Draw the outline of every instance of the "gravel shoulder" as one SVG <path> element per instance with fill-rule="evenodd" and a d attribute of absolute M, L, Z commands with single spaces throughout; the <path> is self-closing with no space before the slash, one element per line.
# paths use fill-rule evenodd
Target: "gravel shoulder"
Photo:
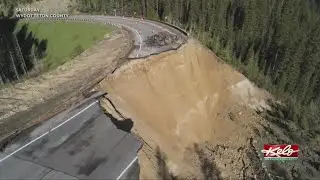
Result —
<path fill-rule="evenodd" d="M 54 70 L 36 77 L 12 85 L 6 88 L 0 90 L 0 141 L 9 135 L 15 134 L 26 128 L 55 114 L 82 100 L 84 91 L 112 71 L 116 66 L 120 58 L 126 55 L 131 47 L 131 37 L 129 33 L 123 30 L 115 30 L 111 35 L 105 36 L 106 38 L 93 46 L 74 59 L 60 66 Z"/>

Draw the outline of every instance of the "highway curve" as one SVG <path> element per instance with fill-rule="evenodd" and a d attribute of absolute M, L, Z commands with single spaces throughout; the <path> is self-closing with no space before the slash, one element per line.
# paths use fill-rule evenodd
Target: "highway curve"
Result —
<path fill-rule="evenodd" d="M 98 103 L 97 97 L 92 97 L 79 105 L 63 112 L 44 122 L 35 126 L 20 134 L 15 138 L 0 151 L 0 179 L 109 179 L 119 179 L 138 178 L 139 167 L 137 159 L 137 152 L 141 146 L 141 142 L 131 134 L 128 128 L 132 128 L 133 124 L 131 120 L 125 121 L 122 128 L 114 118 L 104 115 Z M 140 58 L 174 48 L 179 47 L 179 44 L 153 47 L 144 43 L 147 37 L 159 32 L 165 32 L 177 36 L 182 39 L 181 44 L 186 39 L 186 35 L 182 31 L 170 26 L 157 22 L 132 18 L 101 16 L 78 15 L 69 17 L 65 19 L 49 19 L 52 20 L 63 20 L 99 22 L 105 24 L 111 24 L 125 28 L 133 33 L 135 41 L 133 51 L 129 54 L 129 58 Z M 25 19 L 28 20 L 45 20 L 43 19 Z"/>
<path fill-rule="evenodd" d="M 84 15 L 78 15 L 74 16 L 70 16 L 66 18 L 24 18 L 27 20 L 66 20 L 77 21 L 96 22 L 105 24 L 109 24 L 127 29 L 134 35 L 134 41 L 135 41 L 133 50 L 129 56 L 129 58 L 140 58 L 165 51 L 171 49 L 179 47 L 180 43 L 185 43 L 187 39 L 187 33 L 181 29 L 175 26 L 169 25 L 156 21 L 126 17 L 110 16 L 85 15 Z M 176 36 L 180 39 L 179 43 L 162 46 L 154 46 L 146 45 L 145 41 L 148 37 L 160 32 L 164 32 L 171 35 Z"/>

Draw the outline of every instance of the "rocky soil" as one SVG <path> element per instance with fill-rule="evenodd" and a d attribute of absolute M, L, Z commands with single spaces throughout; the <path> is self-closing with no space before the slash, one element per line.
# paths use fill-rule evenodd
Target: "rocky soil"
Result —
<path fill-rule="evenodd" d="M 152 35 L 154 36 L 149 36 L 145 42 L 147 45 L 152 46 L 162 46 L 169 45 L 174 43 L 178 43 L 179 39 L 178 36 L 175 36 L 165 32 L 159 32 L 159 33 Z"/>
<path fill-rule="evenodd" d="M 139 153 L 139 161 L 141 168 L 140 179 L 278 179 L 308 179 L 320 177 L 319 172 L 319 146 L 316 141 L 308 141 L 315 137 L 292 126 L 285 127 L 269 120 L 264 113 L 271 112 L 273 108 L 267 100 L 274 98 L 267 92 L 257 87 L 241 74 L 222 61 L 212 52 L 194 40 L 189 40 L 189 42 L 176 51 L 171 51 L 147 58 L 129 62 L 107 77 L 94 88 L 109 93 L 102 99 L 101 104 L 107 112 L 120 120 L 130 118 L 135 122 L 133 131 L 144 143 L 144 147 Z M 301 147 L 301 155 L 298 160 L 285 162 L 265 161 L 261 152 L 264 144 L 277 144 L 281 143 L 298 143 Z"/>

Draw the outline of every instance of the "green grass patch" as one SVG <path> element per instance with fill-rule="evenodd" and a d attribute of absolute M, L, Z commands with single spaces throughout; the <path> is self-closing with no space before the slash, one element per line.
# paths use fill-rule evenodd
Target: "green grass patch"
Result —
<path fill-rule="evenodd" d="M 87 49 L 91 46 L 96 42 L 103 39 L 104 35 L 112 32 L 112 27 L 108 27 L 104 25 L 98 24 L 85 23 L 73 22 L 28 22 L 28 31 L 33 33 L 38 40 L 46 39 L 48 42 L 47 47 L 46 56 L 42 59 L 45 70 L 53 69 L 62 64 L 82 53 L 86 49 Z M 20 23 L 17 30 L 21 27 L 24 23 Z"/>

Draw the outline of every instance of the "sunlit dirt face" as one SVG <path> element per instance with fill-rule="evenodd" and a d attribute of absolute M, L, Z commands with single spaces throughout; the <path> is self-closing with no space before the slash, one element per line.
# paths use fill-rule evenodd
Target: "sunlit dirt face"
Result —
<path fill-rule="evenodd" d="M 239 124 L 230 120 L 224 119 L 224 114 L 228 114 L 227 110 L 237 104 L 241 99 L 240 95 L 234 93 L 234 88 L 237 88 L 236 84 L 245 80 L 241 74 L 234 71 L 231 67 L 218 61 L 216 56 L 211 52 L 191 39 L 189 42 L 177 51 L 168 52 L 142 60 L 138 60 L 130 62 L 119 69 L 115 73 L 104 80 L 100 84 L 100 88 L 107 92 L 109 97 L 118 109 L 127 117 L 132 118 L 135 124 L 134 126 L 139 135 L 147 142 L 158 147 L 163 151 L 176 171 L 183 169 L 181 163 L 188 158 L 187 148 L 194 147 L 194 144 L 207 141 L 211 143 L 217 143 L 231 138 L 232 136 L 237 138 L 239 143 L 244 143 L 241 139 L 245 140 L 247 135 L 247 131 L 240 132 Z"/>

